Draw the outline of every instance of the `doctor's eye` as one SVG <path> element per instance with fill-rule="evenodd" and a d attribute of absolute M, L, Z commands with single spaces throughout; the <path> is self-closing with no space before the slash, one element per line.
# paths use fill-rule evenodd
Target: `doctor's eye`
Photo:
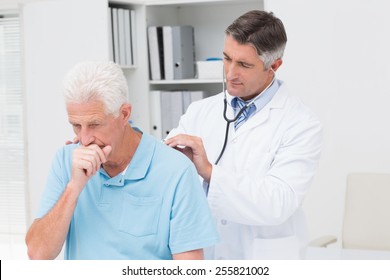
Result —
<path fill-rule="evenodd" d="M 250 68 L 253 66 L 251 64 L 243 63 L 245 62 L 240 62 L 239 65 L 244 68 Z"/>

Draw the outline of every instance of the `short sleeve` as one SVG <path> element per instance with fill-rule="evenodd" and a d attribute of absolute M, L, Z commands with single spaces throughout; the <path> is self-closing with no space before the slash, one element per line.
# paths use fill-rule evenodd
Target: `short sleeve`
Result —
<path fill-rule="evenodd" d="M 56 203 L 62 194 L 69 180 L 69 176 L 67 174 L 70 169 L 70 164 L 71 163 L 67 164 L 69 160 L 67 160 L 70 156 L 71 152 L 70 149 L 61 148 L 63 149 L 58 150 L 52 161 L 51 167 L 49 171 L 43 193 L 42 194 L 39 209 L 37 213 L 36 218 L 40 218 L 47 214 L 50 210 Z"/>
<path fill-rule="evenodd" d="M 215 245 L 219 240 L 219 238 L 215 224 L 210 211 L 204 191 L 200 183 L 198 175 L 194 166 L 190 165 L 184 172 L 179 181 L 176 190 L 171 212 L 171 225 L 169 243 L 172 254 L 180 253 L 192 250 L 209 247 Z"/>

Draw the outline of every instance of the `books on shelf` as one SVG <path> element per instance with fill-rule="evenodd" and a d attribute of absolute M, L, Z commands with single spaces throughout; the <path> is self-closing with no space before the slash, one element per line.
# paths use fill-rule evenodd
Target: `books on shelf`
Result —
<path fill-rule="evenodd" d="M 195 60 L 194 37 L 194 28 L 191 26 L 148 26 L 148 33 L 149 58 L 150 68 L 150 80 L 169 80 L 194 78 L 195 74 Z"/>
<path fill-rule="evenodd" d="M 108 7 L 109 19 L 109 35 L 110 41 L 109 52 L 109 58 L 123 67 L 135 66 L 135 11 L 129 9 L 116 7 Z"/>
<path fill-rule="evenodd" d="M 178 126 L 180 118 L 185 112 L 190 104 L 193 102 L 204 98 L 204 91 L 166 91 L 154 90 L 150 92 L 151 116 L 151 130 L 152 134 L 158 139 L 164 139 L 169 133 L 172 129 Z"/>

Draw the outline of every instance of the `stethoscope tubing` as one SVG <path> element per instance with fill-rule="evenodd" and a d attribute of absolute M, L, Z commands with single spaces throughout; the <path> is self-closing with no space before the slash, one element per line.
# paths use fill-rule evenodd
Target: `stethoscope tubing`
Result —
<path fill-rule="evenodd" d="M 246 109 L 256 101 L 260 96 L 263 92 L 264 92 L 272 85 L 276 78 L 275 76 L 275 72 L 274 70 L 274 75 L 272 80 L 270 84 L 258 95 L 249 103 L 244 105 L 238 113 L 235 118 L 231 119 L 227 118 L 226 114 L 227 112 L 227 104 L 226 95 L 225 82 L 225 78 L 224 76 L 223 78 L 222 86 L 224 95 L 224 104 L 223 117 L 227 123 L 226 126 L 224 141 L 221 151 L 216 161 L 215 160 L 215 165 L 217 165 L 222 157 L 225 151 L 227 144 L 228 136 L 229 132 L 230 124 L 236 121 Z M 223 71 L 223 76 L 225 75 Z M 272 67 L 271 70 L 273 71 Z"/>
<path fill-rule="evenodd" d="M 227 124 L 226 125 L 225 136 L 223 146 L 219 155 L 216 161 L 215 160 L 215 165 L 217 165 L 221 158 L 224 153 L 227 143 L 230 125 L 231 123 L 235 122 L 248 107 L 248 105 L 244 105 L 238 113 L 235 118 L 231 119 L 227 118 L 226 114 L 227 110 L 227 101 L 225 96 L 224 101 L 224 109 L 223 116 L 226 121 Z"/>

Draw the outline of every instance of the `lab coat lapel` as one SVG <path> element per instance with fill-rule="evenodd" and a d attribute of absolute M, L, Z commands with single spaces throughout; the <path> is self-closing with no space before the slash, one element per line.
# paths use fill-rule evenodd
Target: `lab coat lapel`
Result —
<path fill-rule="evenodd" d="M 251 117 L 236 131 L 234 129 L 232 124 L 231 141 L 250 130 L 258 126 L 259 126 L 268 121 L 271 110 L 280 109 L 284 107 L 287 97 L 286 91 L 284 86 L 282 85 L 274 97 L 261 111 L 256 113 L 255 115 Z"/>

